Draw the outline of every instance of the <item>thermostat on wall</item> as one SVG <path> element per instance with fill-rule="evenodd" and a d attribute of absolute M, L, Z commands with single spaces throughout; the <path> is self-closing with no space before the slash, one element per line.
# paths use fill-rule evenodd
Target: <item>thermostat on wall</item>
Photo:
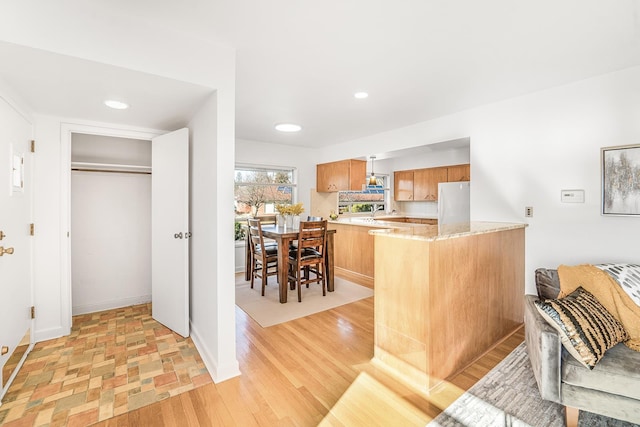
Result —
<path fill-rule="evenodd" d="M 566 203 L 584 203 L 585 199 L 584 190 L 561 190 L 561 202 Z"/>

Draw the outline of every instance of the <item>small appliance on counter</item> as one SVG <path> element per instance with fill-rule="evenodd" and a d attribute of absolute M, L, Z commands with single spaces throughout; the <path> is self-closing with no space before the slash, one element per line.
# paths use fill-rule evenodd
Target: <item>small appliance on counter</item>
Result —
<path fill-rule="evenodd" d="M 470 222 L 470 182 L 466 181 L 460 182 L 438 183 L 438 226 L 449 224 Z"/>

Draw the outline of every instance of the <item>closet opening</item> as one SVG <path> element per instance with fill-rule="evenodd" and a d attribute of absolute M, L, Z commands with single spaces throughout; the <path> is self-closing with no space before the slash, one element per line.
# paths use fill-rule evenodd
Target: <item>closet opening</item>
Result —
<path fill-rule="evenodd" d="M 70 215 L 71 293 L 72 315 L 83 314 L 151 302 L 152 297 L 151 230 L 152 153 L 151 140 L 147 140 L 79 133 L 72 133 L 71 138 Z"/>

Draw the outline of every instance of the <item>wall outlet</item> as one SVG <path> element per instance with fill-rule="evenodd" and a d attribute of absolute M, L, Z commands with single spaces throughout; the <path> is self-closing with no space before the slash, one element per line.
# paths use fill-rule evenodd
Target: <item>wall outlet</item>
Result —
<path fill-rule="evenodd" d="M 525 207 L 525 217 L 533 217 L 533 207 Z"/>

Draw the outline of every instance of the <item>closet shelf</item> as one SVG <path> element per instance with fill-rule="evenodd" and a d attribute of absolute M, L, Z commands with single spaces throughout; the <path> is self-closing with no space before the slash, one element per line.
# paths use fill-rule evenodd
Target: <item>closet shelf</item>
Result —
<path fill-rule="evenodd" d="M 71 169 L 78 171 L 90 171 L 113 172 L 143 173 L 150 174 L 152 170 L 151 166 L 136 165 L 118 164 L 97 163 L 81 162 L 71 162 Z"/>

